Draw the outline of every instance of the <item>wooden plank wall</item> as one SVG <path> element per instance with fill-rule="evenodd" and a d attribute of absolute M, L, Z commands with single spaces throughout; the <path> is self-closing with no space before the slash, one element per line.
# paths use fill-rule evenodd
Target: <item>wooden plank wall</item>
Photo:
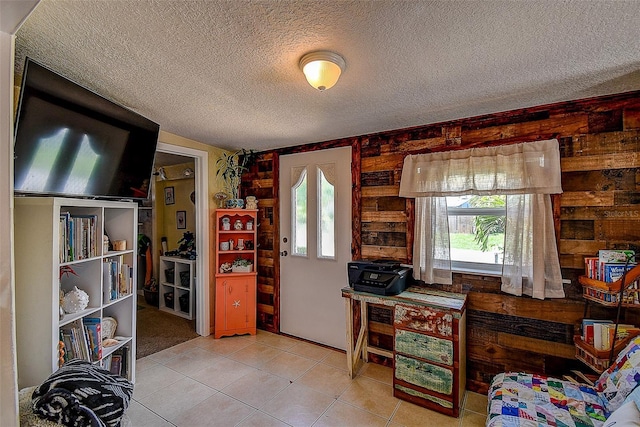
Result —
<path fill-rule="evenodd" d="M 553 374 L 560 374 L 570 368 L 588 369 L 574 359 L 573 337 L 584 314 L 585 306 L 577 276 L 583 272 L 583 256 L 596 254 L 599 249 L 633 249 L 640 252 L 640 91 L 622 94 L 554 104 L 327 142 L 262 153 L 258 162 L 243 178 L 243 192 L 257 196 L 260 201 L 259 254 L 259 327 L 278 332 L 278 202 L 277 175 L 279 155 L 346 145 L 354 146 L 354 231 L 352 249 L 355 259 L 391 259 L 410 263 L 413 240 L 413 200 L 397 197 L 404 156 L 410 154 L 558 138 L 560 142 L 563 194 L 555 199 L 555 211 L 559 216 L 559 254 L 564 277 L 572 281 L 565 286 L 566 298 L 540 301 L 525 297 L 514 297 L 501 292 L 499 278 L 455 273 L 453 285 L 441 288 L 468 294 L 467 349 L 467 376 L 469 389 L 484 393 L 493 375 L 504 370 L 522 370 Z M 381 322 L 374 327 L 372 341 L 388 342 L 389 329 Z M 612 317 L 612 311 L 596 306 L 588 306 L 592 317 Z M 640 323 L 639 314 L 627 309 L 627 321 Z"/>

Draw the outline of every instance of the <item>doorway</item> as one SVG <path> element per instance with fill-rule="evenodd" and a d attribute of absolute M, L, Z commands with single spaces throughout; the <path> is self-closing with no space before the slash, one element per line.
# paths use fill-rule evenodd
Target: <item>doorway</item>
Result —
<path fill-rule="evenodd" d="M 157 155 L 167 156 L 172 155 L 193 160 L 194 164 L 193 170 L 195 177 L 195 193 L 193 199 L 195 207 L 195 248 L 197 255 L 195 266 L 195 314 L 196 318 L 195 327 L 197 334 L 204 336 L 209 335 L 209 288 L 208 284 L 209 270 L 209 248 L 208 205 L 208 153 L 205 151 L 159 142 L 157 146 Z M 159 251 L 154 251 L 154 268 L 157 272 L 159 263 L 158 256 Z M 159 241 L 160 236 L 153 236 L 153 241 Z M 156 199 L 155 203 L 160 202 Z"/>
<path fill-rule="evenodd" d="M 340 291 L 347 283 L 347 264 L 351 259 L 351 146 L 317 151 L 280 156 L 280 251 L 280 330 L 285 333 L 336 348 L 345 349 L 346 326 L 344 303 Z"/>

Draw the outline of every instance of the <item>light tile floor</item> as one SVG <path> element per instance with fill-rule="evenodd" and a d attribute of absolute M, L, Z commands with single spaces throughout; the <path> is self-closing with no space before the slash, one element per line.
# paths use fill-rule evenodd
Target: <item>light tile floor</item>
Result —
<path fill-rule="evenodd" d="M 366 426 L 411 427 L 415 426 L 464 427 L 485 426 L 487 396 L 467 391 L 461 416 L 457 419 L 434 412 L 398 399 L 392 396 L 392 369 L 375 364 L 365 364 L 353 381 L 348 377 L 346 355 L 340 352 L 260 330 L 256 336 L 228 337 L 216 340 L 211 337 L 200 337 L 138 360 L 133 400 L 127 413 L 133 427 L 154 426 L 214 426 L 263 427 L 278 426 L 351 427 Z"/>

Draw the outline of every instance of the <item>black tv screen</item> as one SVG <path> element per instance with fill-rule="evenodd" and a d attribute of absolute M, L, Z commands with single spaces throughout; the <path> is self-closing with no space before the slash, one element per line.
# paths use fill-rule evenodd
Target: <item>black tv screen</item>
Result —
<path fill-rule="evenodd" d="M 116 104 L 27 58 L 25 64 L 16 121 L 14 153 L 14 192 L 19 194 L 122 199 L 147 199 L 159 131 L 159 125 L 132 111 Z"/>

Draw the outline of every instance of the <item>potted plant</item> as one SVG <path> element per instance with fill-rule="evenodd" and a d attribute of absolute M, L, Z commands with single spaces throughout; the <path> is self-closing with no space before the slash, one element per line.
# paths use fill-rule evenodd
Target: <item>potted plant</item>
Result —
<path fill-rule="evenodd" d="M 227 207 L 232 208 L 238 207 L 242 208 L 244 204 L 243 200 L 239 198 L 239 190 L 241 181 L 242 173 L 248 170 L 248 167 L 255 156 L 255 150 L 250 150 L 242 149 L 230 154 L 222 152 L 222 156 L 217 160 L 218 171 L 217 169 L 217 176 L 222 178 L 224 182 L 224 189 L 230 196 L 227 202 Z"/>
<path fill-rule="evenodd" d="M 233 261 L 232 266 L 232 272 L 237 273 L 244 273 L 251 272 L 252 268 L 252 264 L 251 260 L 246 259 L 239 257 Z"/>

